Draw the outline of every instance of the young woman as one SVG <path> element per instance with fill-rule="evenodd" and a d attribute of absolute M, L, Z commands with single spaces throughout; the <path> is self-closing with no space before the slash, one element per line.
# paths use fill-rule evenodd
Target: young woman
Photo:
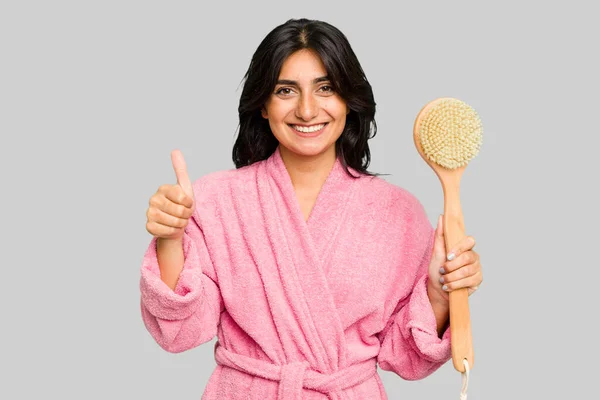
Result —
<path fill-rule="evenodd" d="M 445 249 L 440 217 L 434 231 L 420 202 L 413 195 L 367 171 L 370 159 L 368 141 L 376 132 L 373 92 L 347 39 L 338 29 L 322 21 L 290 20 L 269 33 L 257 49 L 248 68 L 239 106 L 239 134 L 232 153 L 236 169 L 214 172 L 191 183 L 180 151 L 171 153 L 178 184 L 161 186 L 149 201 L 147 230 L 153 235 L 141 268 L 141 311 L 146 328 L 161 347 L 170 352 L 182 352 L 218 337 L 215 347 L 216 366 L 202 399 L 387 399 L 376 365 L 407 379 L 421 379 L 431 374 L 450 358 L 448 291 L 468 287 L 471 294 L 482 281 L 481 267 L 473 238 L 468 236 L 453 249 Z"/>

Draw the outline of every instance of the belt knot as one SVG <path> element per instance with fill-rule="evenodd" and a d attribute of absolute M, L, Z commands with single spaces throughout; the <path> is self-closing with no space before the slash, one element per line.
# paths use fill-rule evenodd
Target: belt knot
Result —
<path fill-rule="evenodd" d="M 215 346 L 215 359 L 217 364 L 238 370 L 249 375 L 279 382 L 278 399 L 283 400 L 301 400 L 303 388 L 314 390 L 327 395 L 331 399 L 337 400 L 344 399 L 343 390 L 361 383 L 375 375 L 377 370 L 375 357 L 334 372 L 330 374 L 321 373 L 310 368 L 309 362 L 303 361 L 297 361 L 282 365 L 278 365 L 262 360 L 256 359 L 231 352 L 223 347 L 217 342 Z"/>

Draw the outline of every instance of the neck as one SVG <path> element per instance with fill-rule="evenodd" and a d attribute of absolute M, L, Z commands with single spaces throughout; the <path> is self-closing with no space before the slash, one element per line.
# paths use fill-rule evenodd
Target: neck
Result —
<path fill-rule="evenodd" d="M 319 190 L 331 171 L 336 159 L 335 146 L 333 146 L 325 152 L 316 156 L 307 157 L 296 154 L 280 146 L 280 153 L 285 166 L 290 177 L 293 185 L 296 190 Z"/>

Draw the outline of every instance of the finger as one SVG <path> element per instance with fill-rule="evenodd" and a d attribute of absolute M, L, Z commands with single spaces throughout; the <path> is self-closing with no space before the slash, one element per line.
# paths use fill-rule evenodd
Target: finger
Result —
<path fill-rule="evenodd" d="M 186 194 L 193 198 L 193 188 L 187 172 L 187 167 L 183 155 L 180 150 L 173 150 L 171 153 L 172 164 L 176 175 L 178 184 L 183 188 Z"/>
<path fill-rule="evenodd" d="M 466 251 L 471 250 L 475 245 L 475 239 L 471 236 L 467 236 L 461 240 L 456 244 L 452 246 L 447 256 L 447 260 L 451 261 L 462 253 Z"/>
<path fill-rule="evenodd" d="M 444 237 L 443 226 L 443 219 L 441 214 L 438 218 L 437 225 L 435 232 L 433 253 L 432 255 L 438 264 L 438 268 L 442 265 L 445 260 L 446 254 Z"/>
<path fill-rule="evenodd" d="M 466 278 L 451 282 L 445 283 L 443 284 L 442 289 L 447 292 L 451 292 L 451 291 L 463 288 L 473 288 L 477 287 L 481 282 L 481 271 L 476 274 Z"/>
<path fill-rule="evenodd" d="M 189 219 L 193 213 L 193 209 L 184 205 L 178 204 L 172 201 L 165 197 L 161 197 L 162 200 L 156 198 L 152 198 L 150 202 L 150 208 L 156 208 L 170 215 L 180 218 L 185 219 Z"/>
<path fill-rule="evenodd" d="M 155 195 L 150 198 L 149 204 L 149 208 L 157 208 L 169 214 L 180 218 L 189 219 L 193 213 L 193 208 L 187 206 L 191 202 L 188 196 L 184 194 L 184 198 L 183 202 L 188 204 L 187 205 L 183 205 L 173 201 L 166 196 L 169 191 L 165 190 L 159 195 Z M 171 185 L 179 188 L 179 192 L 183 190 L 177 185 Z"/>
<path fill-rule="evenodd" d="M 175 235 L 181 228 L 176 228 L 163 225 L 154 221 L 147 221 L 146 228 L 149 233 L 156 237 L 170 237 Z"/>
<path fill-rule="evenodd" d="M 191 209 L 193 205 L 193 198 L 188 195 L 181 186 L 177 184 L 172 186 L 169 190 L 165 192 L 165 198 L 177 204 L 182 205 Z"/>
<path fill-rule="evenodd" d="M 168 227 L 179 228 L 185 228 L 188 222 L 188 220 L 171 215 L 159 209 L 155 208 L 150 208 L 147 213 L 148 220 L 153 221 L 160 224 Z"/>
<path fill-rule="evenodd" d="M 440 283 L 447 283 L 460 280 L 474 275 L 478 273 L 480 269 L 478 264 L 474 263 L 475 264 L 470 264 L 464 265 L 452 272 L 444 274 L 440 278 Z"/>
<path fill-rule="evenodd" d="M 437 225 L 435 233 L 435 236 L 436 244 L 440 243 L 439 244 L 445 252 L 444 230 L 443 225 L 443 217 L 441 214 L 438 218 Z"/>
<path fill-rule="evenodd" d="M 462 253 L 457 257 L 450 261 L 445 262 L 443 266 L 444 273 L 448 273 L 456 270 L 466 265 L 476 263 L 478 260 L 478 255 L 473 251 L 469 251 Z"/>
<path fill-rule="evenodd" d="M 468 294 L 469 296 L 474 293 L 474 292 L 478 290 L 478 286 L 474 286 L 476 287 L 469 287 L 468 290 Z"/>
<path fill-rule="evenodd" d="M 437 237 L 443 238 L 443 216 L 441 213 L 438 217 L 437 224 L 436 233 L 436 237 Z"/>

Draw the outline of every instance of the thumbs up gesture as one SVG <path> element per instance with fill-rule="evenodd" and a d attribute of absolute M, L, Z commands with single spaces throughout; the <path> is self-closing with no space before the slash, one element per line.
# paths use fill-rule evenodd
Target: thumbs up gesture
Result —
<path fill-rule="evenodd" d="M 146 228 L 149 233 L 158 238 L 169 239 L 181 239 L 190 217 L 193 213 L 195 205 L 195 201 L 192 184 L 187 173 L 186 164 L 182 153 L 178 150 L 171 151 L 172 164 L 177 180 L 177 184 L 169 184 L 161 185 L 155 194 L 150 198 L 149 207 L 146 214 L 147 218 Z"/>

